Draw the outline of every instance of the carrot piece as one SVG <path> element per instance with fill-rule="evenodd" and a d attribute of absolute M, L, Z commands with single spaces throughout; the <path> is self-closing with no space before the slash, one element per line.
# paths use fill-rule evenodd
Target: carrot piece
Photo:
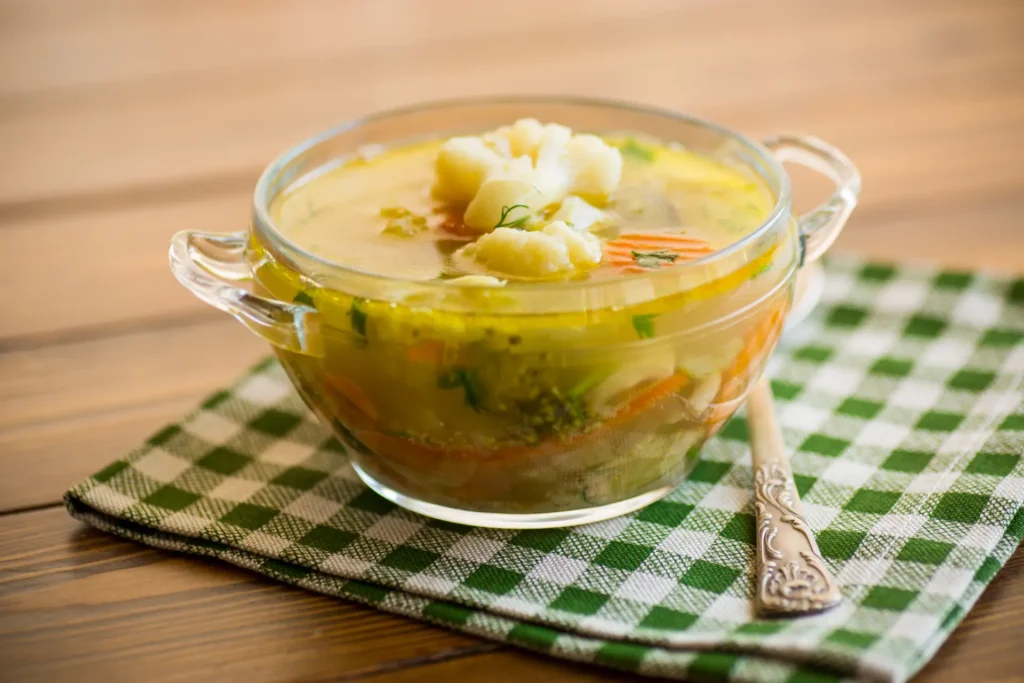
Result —
<path fill-rule="evenodd" d="M 379 412 L 366 394 L 350 380 L 340 375 L 332 374 L 325 377 L 325 383 L 328 388 L 339 394 L 360 411 L 372 420 L 377 420 L 379 416 Z"/>
<path fill-rule="evenodd" d="M 698 259 L 715 251 L 706 241 L 684 235 L 672 234 L 653 234 L 631 233 L 622 235 L 617 239 L 608 241 L 604 246 L 604 252 L 607 262 L 627 273 L 637 273 L 672 265 L 677 262 Z M 642 252 L 666 252 L 675 258 L 654 259 L 641 266 L 637 254 Z"/>
<path fill-rule="evenodd" d="M 622 409 L 615 414 L 610 420 L 606 422 L 606 426 L 613 426 L 626 421 L 637 414 L 655 405 L 661 400 L 685 387 L 688 382 L 688 376 L 678 373 L 674 373 L 667 378 L 658 382 L 633 399 Z"/>
<path fill-rule="evenodd" d="M 748 331 L 741 349 L 732 363 L 722 374 L 722 382 L 714 401 L 715 406 L 711 411 L 707 422 L 723 421 L 730 416 L 736 407 L 731 404 L 742 398 L 751 381 L 751 366 L 770 349 L 774 346 L 781 334 L 790 300 L 784 299 L 772 305 L 762 318 Z"/>
<path fill-rule="evenodd" d="M 707 246 L 706 241 L 693 237 L 685 235 L 668 233 L 627 233 L 620 235 L 616 241 L 637 243 L 644 244 L 664 244 L 686 246 Z"/>
<path fill-rule="evenodd" d="M 442 342 L 435 340 L 426 340 L 410 346 L 405 350 L 408 361 L 430 364 L 440 364 L 443 356 L 444 348 Z"/>

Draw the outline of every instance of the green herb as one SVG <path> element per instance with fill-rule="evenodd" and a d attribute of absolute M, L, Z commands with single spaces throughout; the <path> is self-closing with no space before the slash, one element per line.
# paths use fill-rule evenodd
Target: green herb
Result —
<path fill-rule="evenodd" d="M 767 262 L 762 265 L 752 274 L 751 278 L 753 279 L 757 278 L 770 270 L 771 270 L 771 262 Z"/>
<path fill-rule="evenodd" d="M 581 421 L 587 419 L 586 404 L 581 396 L 577 395 L 570 395 L 567 399 L 567 404 L 574 418 Z"/>
<path fill-rule="evenodd" d="M 404 209 L 381 209 L 381 215 L 387 217 L 384 212 L 388 211 L 393 212 L 400 211 L 405 212 L 401 215 L 392 215 L 383 231 L 384 233 L 400 237 L 410 237 L 415 235 L 428 229 L 428 222 L 426 217 L 421 215 L 413 214 Z"/>
<path fill-rule="evenodd" d="M 645 252 L 631 251 L 632 255 L 635 262 L 643 268 L 653 269 L 657 269 L 664 265 L 673 263 L 678 259 L 679 254 L 663 249 L 661 250 Z"/>
<path fill-rule="evenodd" d="M 599 373 L 595 373 L 590 375 L 570 389 L 569 396 L 572 399 L 579 399 L 603 379 L 603 375 Z"/>
<path fill-rule="evenodd" d="M 654 334 L 654 322 L 657 317 L 657 314 L 641 314 L 632 316 L 632 323 L 635 330 L 640 338 L 653 338 Z"/>
<path fill-rule="evenodd" d="M 522 204 L 516 204 L 509 206 L 503 206 L 501 210 L 501 215 L 498 222 L 495 226 L 495 229 L 503 227 L 510 228 L 521 228 L 529 218 L 529 214 L 517 219 L 507 222 L 506 221 L 510 212 L 517 208 L 521 208 L 529 210 L 529 206 Z"/>
<path fill-rule="evenodd" d="M 394 219 L 395 218 L 402 218 L 410 215 L 411 213 L 408 209 L 398 206 L 392 206 L 388 207 L 385 207 L 380 210 L 379 215 L 384 218 Z"/>
<path fill-rule="evenodd" d="M 629 156 L 644 162 L 652 162 L 656 155 L 655 151 L 644 145 L 638 142 L 633 138 L 627 138 L 619 147 L 620 152 L 625 156 Z"/>
<path fill-rule="evenodd" d="M 293 303 L 304 305 L 314 308 L 316 308 L 314 301 L 310 295 L 306 291 L 300 290 L 293 299 Z"/>
<path fill-rule="evenodd" d="M 363 306 L 365 299 L 359 298 L 354 298 L 349 311 L 349 315 L 352 327 L 355 332 L 361 336 L 367 337 L 367 314 Z"/>
<path fill-rule="evenodd" d="M 455 368 L 444 373 L 437 379 L 437 388 L 444 390 L 462 388 L 464 393 L 464 403 L 476 412 L 482 412 L 485 395 L 485 391 L 475 370 L 467 368 Z"/>

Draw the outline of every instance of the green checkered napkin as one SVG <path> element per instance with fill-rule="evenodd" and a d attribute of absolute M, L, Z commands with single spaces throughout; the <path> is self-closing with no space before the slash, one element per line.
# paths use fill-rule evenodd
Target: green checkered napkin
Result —
<path fill-rule="evenodd" d="M 305 410 L 276 363 L 266 361 L 232 388 L 212 396 L 183 421 L 156 434 L 144 446 L 73 488 L 65 498 L 73 516 L 104 530 L 157 547 L 215 557 L 296 585 L 562 657 L 660 676 L 743 681 L 904 680 L 927 662 L 1024 537 L 1024 280 L 832 259 L 824 301 L 806 322 L 792 330 L 770 367 L 796 481 L 821 549 L 846 598 L 844 605 L 825 614 L 793 621 L 761 621 L 752 614 L 754 546 L 750 464 L 745 420 L 736 416 L 711 444 L 689 479 L 665 499 L 626 517 L 572 529 L 525 531 L 478 529 L 434 521 L 400 509 L 365 488 L 348 466 L 344 448 Z"/>

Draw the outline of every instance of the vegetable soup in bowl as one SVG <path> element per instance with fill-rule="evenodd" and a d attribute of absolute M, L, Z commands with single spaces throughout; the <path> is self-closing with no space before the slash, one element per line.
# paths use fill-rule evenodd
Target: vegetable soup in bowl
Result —
<path fill-rule="evenodd" d="M 250 231 L 219 235 L 185 231 L 172 239 L 171 264 L 177 278 L 200 298 L 232 315 L 269 342 L 305 402 L 347 447 L 355 471 L 374 491 L 409 509 L 448 521 L 481 526 L 524 528 L 580 524 L 623 514 L 663 497 L 695 467 L 702 444 L 733 415 L 760 374 L 787 320 L 800 267 L 818 257 L 835 238 L 856 203 L 860 178 L 848 158 L 814 137 L 784 136 L 759 144 L 718 126 L 679 114 L 603 100 L 524 98 L 430 104 L 361 119 L 302 143 L 268 167 L 257 185 Z M 783 160 L 805 164 L 833 178 L 838 188 L 826 203 L 805 216 L 793 217 Z"/>

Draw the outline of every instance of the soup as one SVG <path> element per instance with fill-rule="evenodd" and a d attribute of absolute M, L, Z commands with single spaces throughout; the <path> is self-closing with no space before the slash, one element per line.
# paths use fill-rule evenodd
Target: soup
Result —
<path fill-rule="evenodd" d="M 791 230 L 781 238 L 743 240 L 765 222 L 777 199 L 759 182 L 734 166 L 676 145 L 633 134 L 580 135 L 558 126 L 523 121 L 487 134 L 372 149 L 296 182 L 271 207 L 271 216 L 284 236 L 316 258 L 379 276 L 373 292 L 344 292 L 301 274 L 254 238 L 248 255 L 260 292 L 316 311 L 318 352 L 276 351 L 305 400 L 346 441 L 355 467 L 380 490 L 448 509 L 522 515 L 555 513 L 661 495 L 690 471 L 700 447 L 736 409 L 776 343 L 789 305 L 798 249 Z M 594 295 L 577 306 L 541 312 L 517 308 L 513 292 L 540 288 L 555 300 L 573 282 L 620 283 L 625 302 Z M 435 283 L 429 291 L 404 294 L 410 283 Z M 705 270 L 680 268 L 709 258 Z M 710 258 L 728 247 L 728 260 Z"/>
<path fill-rule="evenodd" d="M 612 278 L 667 266 L 680 260 L 705 255 L 733 243 L 763 224 L 775 200 L 759 182 L 724 164 L 679 147 L 633 136 L 609 136 L 605 141 L 621 157 L 621 179 L 610 195 L 566 195 L 529 216 L 519 208 L 510 208 L 503 221 L 527 232 L 566 216 L 576 229 L 586 230 L 603 241 L 608 256 L 592 268 L 563 272 L 529 274 L 493 269 L 475 259 L 464 257 L 464 247 L 482 234 L 464 223 L 465 202 L 446 201 L 436 193 L 436 163 L 444 141 L 434 140 L 364 154 L 307 181 L 276 201 L 271 215 L 286 236 L 309 251 L 331 261 L 363 271 L 412 280 L 452 279 L 467 275 L 489 275 L 515 281 Z M 630 247 L 626 253 L 612 251 L 620 244 Z M 493 224 L 503 225 L 500 212 Z M 513 198 L 503 208 L 517 206 Z"/>

